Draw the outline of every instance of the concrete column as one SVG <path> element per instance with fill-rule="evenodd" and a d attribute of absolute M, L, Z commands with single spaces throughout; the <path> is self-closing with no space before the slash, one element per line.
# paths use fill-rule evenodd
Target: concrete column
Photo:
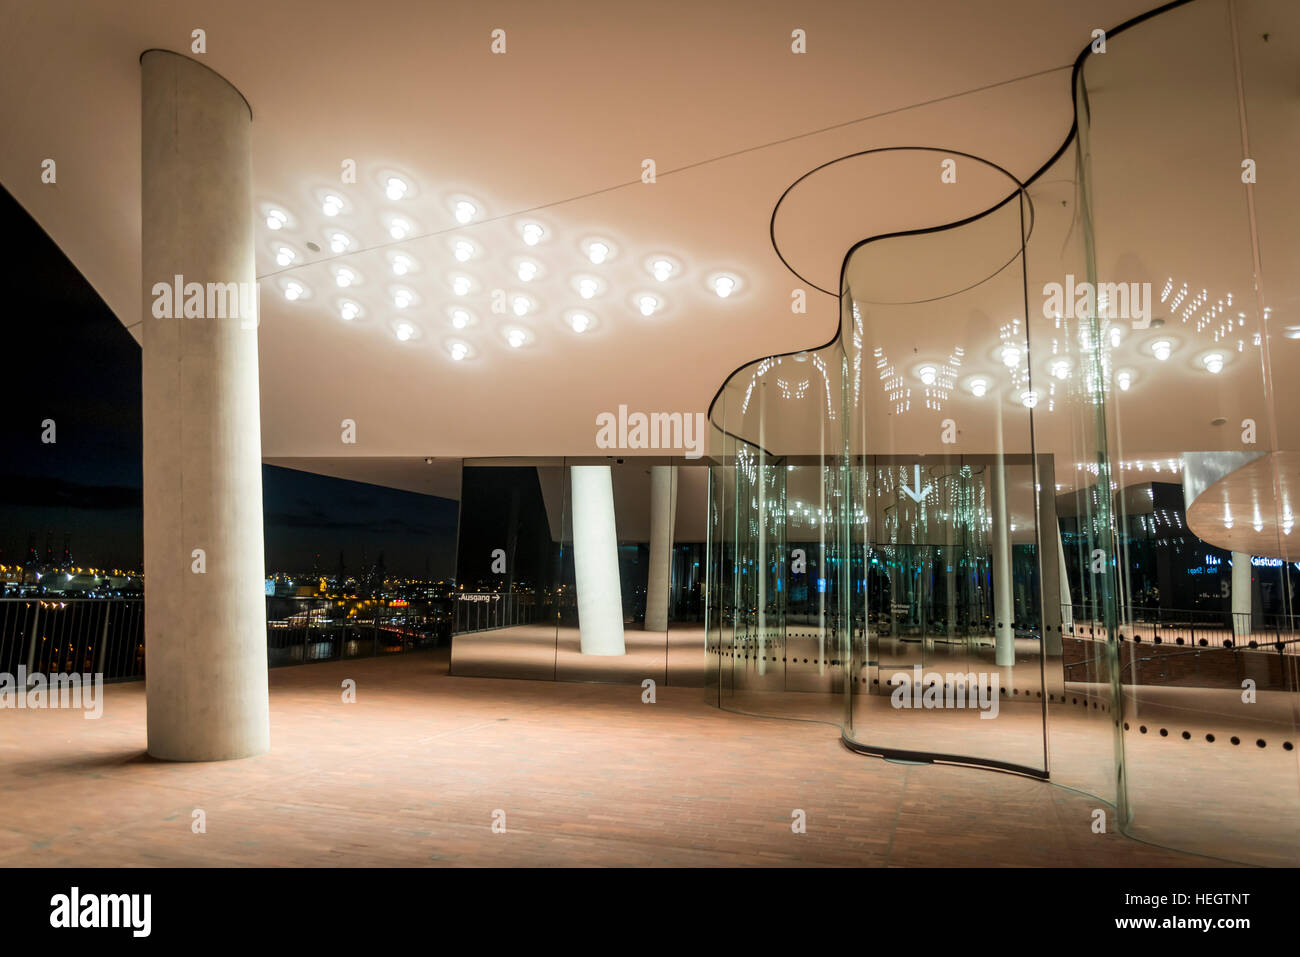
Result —
<path fill-rule="evenodd" d="M 223 760 L 257 755 L 270 749 L 269 733 L 253 203 L 250 160 L 251 110 L 241 94 L 219 75 L 189 58 L 153 49 L 142 56 L 143 509 L 148 752 L 167 760 Z M 167 318 L 163 288 L 179 284 L 198 296 L 192 311 L 175 301 Z"/>
<path fill-rule="evenodd" d="M 997 666 L 1010 666 L 1015 664 L 1011 548 L 1004 458 L 999 455 L 990 463 L 990 495 L 992 514 L 993 551 L 992 582 L 994 598 L 995 652 Z"/>
<path fill-rule="evenodd" d="M 1246 553 L 1232 551 L 1231 605 L 1234 636 L 1242 637 L 1251 635 L 1253 614 L 1252 595 L 1253 590 L 1251 556 Z"/>
<path fill-rule="evenodd" d="M 677 471 L 675 466 L 652 466 L 651 471 L 650 512 L 650 546 L 645 625 L 647 631 L 663 632 L 668 630 L 668 609 L 671 585 L 672 556 L 676 507 Z"/>
<path fill-rule="evenodd" d="M 614 656 L 625 654 L 622 600 L 619 571 L 611 470 L 609 466 L 571 466 L 571 508 L 573 519 L 573 545 L 580 632 L 580 649 L 583 654 Z"/>

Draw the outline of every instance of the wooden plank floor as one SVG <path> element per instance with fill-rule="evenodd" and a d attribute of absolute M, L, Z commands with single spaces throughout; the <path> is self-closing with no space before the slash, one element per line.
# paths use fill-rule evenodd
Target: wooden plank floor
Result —
<path fill-rule="evenodd" d="M 72 711 L 0 711 L 0 866 L 544 865 L 1173 866 L 1215 862 L 1090 830 L 1093 798 L 1026 778 L 959 767 L 901 765 L 855 755 L 840 745 L 837 730 L 825 724 L 753 718 L 707 707 L 698 688 L 659 688 L 657 704 L 643 704 L 638 686 L 448 677 L 446 652 L 276 669 L 271 675 L 272 753 L 223 763 L 169 764 L 145 757 L 145 696 L 141 683 L 109 686 L 103 718 L 93 722 Z M 342 704 L 339 685 L 347 677 L 357 681 L 357 703 Z M 806 813 L 807 833 L 791 833 L 794 810 Z M 206 813 L 206 834 L 193 834 L 193 810 Z M 492 832 L 497 810 L 505 811 L 506 833 Z"/>

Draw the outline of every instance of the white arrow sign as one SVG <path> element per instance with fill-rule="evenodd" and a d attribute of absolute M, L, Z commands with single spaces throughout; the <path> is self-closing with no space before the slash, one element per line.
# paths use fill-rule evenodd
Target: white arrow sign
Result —
<path fill-rule="evenodd" d="M 905 484 L 901 486 L 900 491 L 919 504 L 933 488 L 928 483 L 922 490 L 921 485 L 920 466 L 918 464 L 914 466 L 914 485 L 917 491 Z"/>

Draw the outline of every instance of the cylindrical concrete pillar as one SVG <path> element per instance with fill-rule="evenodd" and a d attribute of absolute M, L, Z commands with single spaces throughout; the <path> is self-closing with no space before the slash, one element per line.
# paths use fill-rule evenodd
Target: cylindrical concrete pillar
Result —
<path fill-rule="evenodd" d="M 671 583 L 672 553 L 676 507 L 677 471 L 675 466 L 652 466 L 650 497 L 650 545 L 645 624 L 646 631 L 664 632 L 668 630 L 668 611 Z"/>
<path fill-rule="evenodd" d="M 994 598 L 995 658 L 997 666 L 1010 666 L 1015 664 L 1014 633 L 1014 611 L 1012 581 L 1012 559 L 1004 457 L 998 455 L 990 465 L 990 490 L 993 542 L 992 586 Z"/>
<path fill-rule="evenodd" d="M 1251 555 L 1233 550 L 1232 555 L 1231 590 L 1231 606 L 1234 635 L 1238 637 L 1249 636 L 1252 630 L 1253 603 L 1252 598 L 1252 572 Z"/>
<path fill-rule="evenodd" d="M 612 487 L 612 474 L 610 466 L 571 466 L 570 470 L 575 580 L 579 619 L 581 653 L 612 656 L 625 654 L 622 601 L 617 550 L 617 538 Z"/>
<path fill-rule="evenodd" d="M 142 55 L 143 499 L 148 752 L 167 760 L 223 760 L 255 755 L 269 750 L 269 729 L 253 199 L 251 173 L 251 110 L 241 94 L 219 75 L 189 58 L 155 49 Z"/>

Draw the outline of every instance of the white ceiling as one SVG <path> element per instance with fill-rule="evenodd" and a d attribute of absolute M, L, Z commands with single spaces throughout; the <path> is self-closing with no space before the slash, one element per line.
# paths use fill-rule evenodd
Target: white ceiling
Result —
<path fill-rule="evenodd" d="M 207 31 L 206 63 L 238 87 L 253 107 L 255 200 L 287 212 L 289 227 L 256 235 L 262 295 L 261 368 L 264 449 L 267 459 L 596 454 L 594 416 L 622 404 L 644 411 L 702 411 L 728 373 L 751 358 L 827 342 L 837 326 L 836 300 L 810 291 L 807 315 L 790 314 L 791 291 L 799 285 L 772 251 L 767 228 L 775 200 L 801 174 L 833 157 L 882 146 L 934 146 L 981 155 L 1024 178 L 1059 146 L 1072 121 L 1066 68 L 1095 28 L 1112 26 L 1149 7 L 1150 0 L 1044 4 L 1039 0 L 834 3 L 608 3 L 228 2 L 3 1 L 0 41 L 0 181 L 43 226 L 129 328 L 140 321 L 139 53 L 153 47 L 187 52 L 194 28 Z M 847 221 L 861 237 L 925 216 L 891 182 L 858 182 Z M 406 312 L 421 334 L 407 343 L 393 335 L 389 254 L 400 249 L 419 265 L 403 282 L 418 298 Z M 451 275 L 461 271 L 475 283 L 463 302 L 479 319 L 463 336 L 475 355 L 457 364 L 447 355 Z M 811 219 L 798 224 L 789 240 L 837 271 L 844 240 Z M 365 310 L 361 320 L 341 321 L 332 268 L 353 268 L 364 281 L 346 292 Z M 492 315 L 489 290 L 530 293 L 537 309 L 521 319 Z M 366 251 L 331 259 L 325 231 L 341 227 Z M 681 274 L 660 285 L 645 270 L 645 259 L 661 253 L 680 264 Z M 600 267 L 583 260 L 581 242 L 595 236 L 610 242 L 616 254 Z M 706 286 L 717 270 L 735 274 L 741 286 L 724 301 Z M 588 308 L 597 326 L 579 337 L 562 320 L 577 307 Z M 390 171 L 411 183 L 409 196 L 389 202 L 381 184 Z M 480 217 L 461 227 L 450 206 L 461 195 L 473 198 Z M 571 285 L 578 275 L 595 275 L 604 292 L 585 303 Z M 663 310 L 643 318 L 632 299 L 644 290 L 662 296 Z M 547 238 L 529 248 L 517 232 L 525 218 L 542 224 Z M 412 237 L 396 244 L 385 230 L 393 213 L 412 223 Z M 511 271 L 526 254 L 542 273 L 526 285 Z M 324 217 L 319 200 L 327 189 L 345 201 L 338 217 Z M 464 236 L 480 251 L 462 267 L 450 242 Z M 290 277 L 310 291 L 306 299 L 288 303 L 279 291 Z M 273 262 L 278 241 L 300 257 L 287 273 Z M 47 156 L 58 161 L 58 185 L 40 183 L 40 164 Z M 357 421 L 357 446 L 341 446 L 339 421 Z M 508 31 L 505 56 L 488 51 L 493 28 Z M 504 332 L 517 324 L 532 341 L 512 350 Z M 808 53 L 789 52 L 794 28 L 807 31 Z M 357 162 L 358 183 L 339 183 L 344 159 Z M 657 163 L 657 183 L 639 182 L 645 157 Z"/>

